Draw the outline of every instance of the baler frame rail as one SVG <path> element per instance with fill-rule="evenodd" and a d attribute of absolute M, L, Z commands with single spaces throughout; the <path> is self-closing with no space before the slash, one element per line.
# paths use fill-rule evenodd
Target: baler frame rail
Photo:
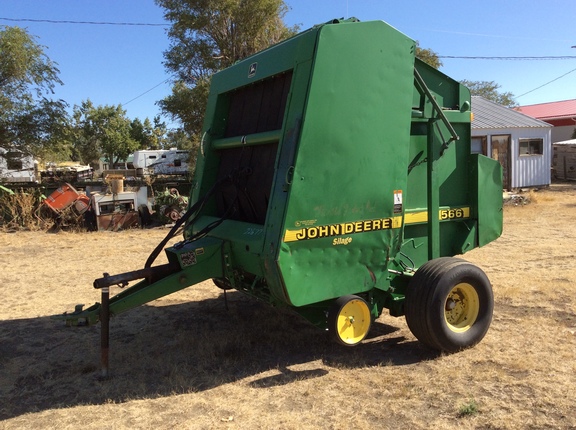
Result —
<path fill-rule="evenodd" d="M 141 269 L 116 275 L 111 275 L 104 273 L 102 278 L 94 280 L 93 285 L 95 289 L 100 289 L 116 285 L 123 289 L 127 284 L 130 281 L 141 279 L 147 279 L 150 284 L 180 269 L 179 265 L 174 263 L 168 263 L 163 265 Z"/>
<path fill-rule="evenodd" d="M 105 273 L 103 277 L 94 280 L 93 285 L 94 289 L 107 290 L 112 286 L 117 286 L 121 288 L 127 287 L 129 281 L 142 280 L 137 284 L 135 284 L 113 298 L 114 301 L 117 298 L 122 299 L 128 294 L 133 294 L 145 287 L 158 281 L 176 272 L 181 270 L 178 264 L 174 263 L 169 263 L 163 265 L 141 269 L 116 275 L 109 275 Z M 101 315 L 102 303 L 96 303 L 87 309 L 83 309 L 83 304 L 76 305 L 74 312 L 51 316 L 53 320 L 64 320 L 67 326 L 93 325 L 97 323 L 101 320 Z"/>

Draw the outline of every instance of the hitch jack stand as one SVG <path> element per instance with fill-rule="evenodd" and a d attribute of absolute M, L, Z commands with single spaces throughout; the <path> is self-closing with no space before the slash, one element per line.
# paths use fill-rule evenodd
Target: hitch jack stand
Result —
<path fill-rule="evenodd" d="M 106 380 L 109 376 L 109 306 L 109 287 L 104 287 L 101 291 L 101 304 L 100 311 L 101 333 L 101 378 Z"/>

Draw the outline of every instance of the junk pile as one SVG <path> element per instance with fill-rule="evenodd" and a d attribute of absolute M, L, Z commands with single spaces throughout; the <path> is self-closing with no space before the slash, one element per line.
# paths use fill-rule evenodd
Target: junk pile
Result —
<path fill-rule="evenodd" d="M 140 214 L 145 212 L 149 215 L 148 204 L 148 194 L 147 187 L 138 187 L 125 190 L 124 185 L 124 177 L 121 175 L 107 175 L 106 180 L 107 188 L 96 190 L 90 192 L 92 215 L 93 219 L 92 224 L 93 229 L 100 230 L 117 231 L 144 225 Z M 146 212 L 141 208 L 146 206 Z"/>
<path fill-rule="evenodd" d="M 172 188 L 156 194 L 154 208 L 159 217 L 161 222 L 175 222 L 183 216 L 188 206 L 188 198 L 184 196 L 181 196 L 176 188 Z"/>
<path fill-rule="evenodd" d="M 531 198 L 530 193 L 521 193 L 503 192 L 503 202 L 505 205 L 518 206 L 523 206 L 528 204 L 531 202 Z"/>
<path fill-rule="evenodd" d="M 182 217 L 188 207 L 188 198 L 180 195 L 176 188 L 167 189 L 159 193 L 153 198 L 148 197 L 149 187 L 144 186 L 124 188 L 124 177 L 109 175 L 106 179 L 107 187 L 92 188 L 88 186 L 86 192 L 78 191 L 70 183 L 61 184 L 44 202 L 59 227 L 83 224 L 91 230 L 117 231 L 131 228 L 174 223 Z"/>
<path fill-rule="evenodd" d="M 65 183 L 60 186 L 44 200 L 44 204 L 53 211 L 56 215 L 61 216 L 64 211 L 68 209 L 72 209 L 76 215 L 80 216 L 88 210 L 90 206 L 90 199 L 87 195 L 76 190 L 73 186 L 68 183 Z"/>
<path fill-rule="evenodd" d="M 91 203 L 89 197 L 84 193 L 79 191 L 67 182 L 60 186 L 44 200 L 43 205 L 48 211 L 43 212 L 55 220 L 54 228 L 69 227 L 80 226 L 84 221 L 84 217 L 89 211 Z"/>
<path fill-rule="evenodd" d="M 48 164 L 46 169 L 41 171 L 40 174 L 42 183 L 57 183 L 63 181 L 67 183 L 73 182 L 73 183 L 82 181 L 93 180 L 94 176 L 94 169 L 87 165 L 82 165 L 79 163 L 70 162 L 72 163 L 61 163 L 57 164 L 53 163 Z"/>

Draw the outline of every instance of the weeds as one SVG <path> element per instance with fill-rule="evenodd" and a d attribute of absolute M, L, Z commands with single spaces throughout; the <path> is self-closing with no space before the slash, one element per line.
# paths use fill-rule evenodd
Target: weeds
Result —
<path fill-rule="evenodd" d="M 466 403 L 460 406 L 458 413 L 458 416 L 461 417 L 471 416 L 475 415 L 479 413 L 479 409 L 477 404 L 475 400 L 471 399 Z"/>
<path fill-rule="evenodd" d="M 45 230 L 45 231 L 57 229 L 65 227 L 74 231 L 79 231 L 84 229 L 84 221 L 82 216 L 80 216 L 71 208 L 64 210 L 57 216 L 47 207 L 43 204 L 45 197 L 40 189 L 21 189 L 11 194 L 7 193 L 0 194 L 0 230 L 6 232 L 23 231 L 21 230 L 34 231 Z"/>
<path fill-rule="evenodd" d="M 32 231 L 50 228 L 54 222 L 42 213 L 42 204 L 44 197 L 40 190 L 34 190 L 28 191 L 20 190 L 11 194 L 5 193 L 0 196 L 0 227 L 5 231 L 28 230 Z"/>

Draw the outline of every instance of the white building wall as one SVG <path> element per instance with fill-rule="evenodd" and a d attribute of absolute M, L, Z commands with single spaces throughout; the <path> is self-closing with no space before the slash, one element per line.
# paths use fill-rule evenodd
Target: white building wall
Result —
<path fill-rule="evenodd" d="M 510 171 L 508 172 L 512 188 L 517 188 L 537 186 L 548 186 L 551 182 L 552 149 L 551 132 L 552 127 L 532 128 L 478 129 L 480 128 L 472 128 L 472 136 L 487 136 L 487 154 L 489 157 L 492 152 L 490 136 L 495 135 L 511 135 L 511 140 L 509 157 L 510 159 Z M 543 155 L 519 155 L 519 140 L 525 138 L 530 138 L 543 139 Z"/>
<path fill-rule="evenodd" d="M 574 126 L 557 126 L 553 127 L 552 132 L 552 143 L 563 141 L 567 140 L 572 139 L 572 135 L 576 127 L 576 123 Z"/>

